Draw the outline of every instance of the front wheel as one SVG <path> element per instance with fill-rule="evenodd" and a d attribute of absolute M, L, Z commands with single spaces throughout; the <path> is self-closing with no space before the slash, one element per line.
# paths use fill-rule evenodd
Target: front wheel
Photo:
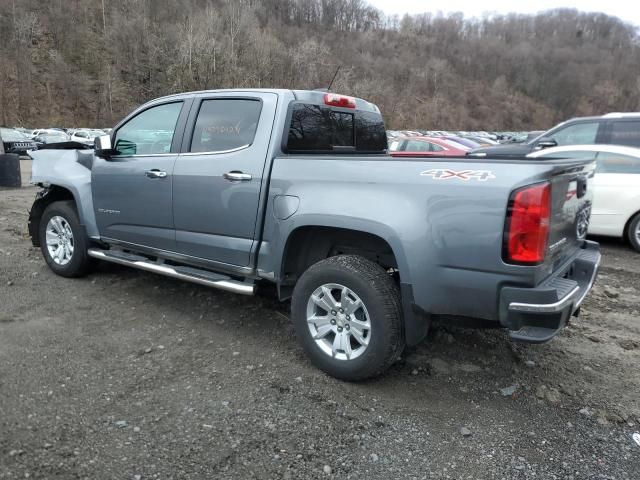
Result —
<path fill-rule="evenodd" d="M 44 210 L 39 227 L 39 237 L 41 250 L 48 265 L 56 274 L 66 277 L 79 277 L 85 275 L 90 268 L 91 260 L 87 253 L 88 247 L 88 240 L 79 220 L 75 205 L 72 201 L 59 201 L 51 204 Z"/>
<path fill-rule="evenodd" d="M 628 234 L 628 239 L 633 248 L 640 253 L 640 213 L 637 213 L 631 221 L 629 225 Z"/>
<path fill-rule="evenodd" d="M 362 380 L 383 373 L 400 355 L 405 345 L 403 329 L 401 303 L 399 290 L 392 278 L 382 267 L 362 257 L 353 255 L 341 255 L 322 260 L 305 271 L 297 283 L 292 296 L 292 316 L 298 339 L 313 364 L 333 377 L 350 381 Z"/>

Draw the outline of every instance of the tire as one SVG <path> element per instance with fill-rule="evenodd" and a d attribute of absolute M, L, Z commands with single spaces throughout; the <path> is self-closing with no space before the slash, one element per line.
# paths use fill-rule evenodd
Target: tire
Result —
<path fill-rule="evenodd" d="M 55 274 L 65 277 L 80 277 L 86 275 L 90 269 L 92 259 L 87 255 L 88 245 L 88 239 L 83 228 L 80 224 L 79 218 L 73 201 L 56 201 L 46 207 L 41 218 L 39 226 L 39 237 L 41 250 L 46 262 Z M 49 227 L 50 241 L 58 242 L 51 245 L 47 244 L 47 231 Z M 50 246 L 54 250 L 60 252 L 60 257 L 54 256 L 50 250 Z M 68 245 L 66 249 L 60 245 Z M 56 233 L 60 233 L 56 239 Z"/>
<path fill-rule="evenodd" d="M 627 233 L 628 239 L 631 245 L 636 251 L 640 252 L 640 213 L 638 213 L 632 219 L 629 225 Z"/>
<path fill-rule="evenodd" d="M 319 369 L 336 378 L 348 381 L 362 380 L 382 374 L 402 354 L 405 344 L 400 294 L 399 290 L 392 278 L 382 267 L 362 257 L 354 255 L 340 255 L 323 260 L 313 265 L 304 272 L 295 286 L 292 298 L 292 317 L 299 342 L 313 364 Z"/>

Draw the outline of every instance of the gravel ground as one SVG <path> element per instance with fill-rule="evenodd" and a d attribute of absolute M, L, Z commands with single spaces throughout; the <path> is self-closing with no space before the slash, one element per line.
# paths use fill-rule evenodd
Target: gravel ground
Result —
<path fill-rule="evenodd" d="M 296 344 L 286 305 L 267 298 L 245 298 L 105 263 L 87 278 L 72 280 L 54 276 L 26 235 L 27 212 L 36 189 L 25 188 L 16 190 L 0 189 L 0 479 L 30 478 L 207 479 L 215 478 L 522 479 L 640 479 L 640 447 L 631 438 L 640 428 L 640 256 L 619 242 L 603 241 L 603 270 L 593 294 L 586 300 L 581 317 L 548 345 L 515 345 L 499 330 L 468 330 L 436 325 L 422 344 L 410 351 L 384 377 L 354 385 L 335 380 L 312 368 Z"/>

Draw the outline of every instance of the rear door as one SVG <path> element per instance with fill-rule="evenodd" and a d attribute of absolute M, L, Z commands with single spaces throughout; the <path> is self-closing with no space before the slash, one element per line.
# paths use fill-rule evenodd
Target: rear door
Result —
<path fill-rule="evenodd" d="M 627 222 L 634 213 L 640 210 L 640 158 L 617 153 L 605 152 L 599 152 L 597 156 L 597 173 L 594 179 L 594 203 L 589 233 L 614 236 L 622 236 Z"/>
<path fill-rule="evenodd" d="M 234 266 L 244 267 L 249 265 L 250 254 L 254 239 L 260 195 L 277 103 L 277 94 L 256 92 L 246 93 L 222 92 L 213 94 L 204 94 L 196 99 L 188 122 L 189 126 L 182 145 L 182 152 L 177 159 L 173 179 L 173 207 L 176 235 L 176 251 L 183 255 Z"/>
<path fill-rule="evenodd" d="M 181 140 L 181 133 L 188 110 L 188 101 L 174 101 L 152 106 L 136 114 L 115 130 L 112 136 L 112 143 L 119 154 L 108 159 L 96 158 L 92 170 L 92 194 L 97 223 L 101 237 L 119 242 L 170 251 L 175 250 L 175 236 L 172 209 L 172 181 L 174 165 Z"/>

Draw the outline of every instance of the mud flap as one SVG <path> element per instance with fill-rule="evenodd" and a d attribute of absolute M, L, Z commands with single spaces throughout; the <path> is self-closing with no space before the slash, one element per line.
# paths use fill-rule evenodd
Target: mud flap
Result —
<path fill-rule="evenodd" d="M 417 307 L 414 301 L 412 285 L 401 283 L 400 286 L 405 332 L 405 341 L 408 346 L 414 346 L 420 343 L 427 335 L 431 322 L 431 316 Z"/>

